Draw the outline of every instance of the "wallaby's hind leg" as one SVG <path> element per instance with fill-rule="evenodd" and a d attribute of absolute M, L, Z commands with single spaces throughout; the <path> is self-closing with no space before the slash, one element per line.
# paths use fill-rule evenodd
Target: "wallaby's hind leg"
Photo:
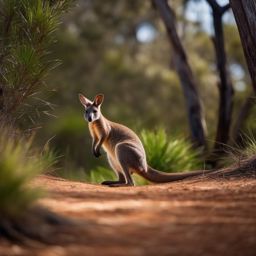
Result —
<path fill-rule="evenodd" d="M 146 166 L 145 168 L 146 162 L 145 157 L 143 152 L 139 151 L 133 144 L 127 143 L 121 143 L 116 146 L 115 154 L 116 152 L 116 159 L 119 163 L 122 169 L 123 173 L 125 177 L 125 182 L 111 185 L 109 185 L 114 187 L 127 186 L 134 186 L 134 183 L 132 179 L 131 174 L 132 170 L 135 170 L 139 172 L 146 170 Z"/>
<path fill-rule="evenodd" d="M 125 177 L 123 173 L 122 174 L 121 166 L 117 164 L 116 163 L 113 159 L 110 159 L 112 158 L 108 156 L 108 161 L 111 167 L 114 171 L 116 174 L 118 178 L 118 180 L 116 181 L 105 181 L 100 184 L 105 185 L 106 185 L 110 186 L 114 184 L 121 184 L 125 183 Z"/>
<path fill-rule="evenodd" d="M 130 186 L 134 186 L 134 183 L 131 176 L 129 172 L 129 169 L 124 166 L 122 166 L 125 179 L 123 182 L 119 181 L 108 185 L 111 187 L 117 187 Z"/>
<path fill-rule="evenodd" d="M 116 181 L 105 181 L 100 184 L 104 185 L 108 185 L 109 186 L 117 184 L 121 184 L 125 183 L 125 176 L 120 172 L 118 172 L 118 180 Z"/>

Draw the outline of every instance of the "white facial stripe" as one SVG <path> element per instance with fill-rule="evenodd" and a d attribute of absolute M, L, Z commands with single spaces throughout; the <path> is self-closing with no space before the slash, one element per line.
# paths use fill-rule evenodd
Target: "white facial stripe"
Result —
<path fill-rule="evenodd" d="M 97 120 L 100 118 L 100 114 L 99 112 L 93 113 L 95 112 L 92 112 L 96 110 L 89 108 L 87 108 L 84 115 L 86 120 L 90 122 L 92 122 Z"/>

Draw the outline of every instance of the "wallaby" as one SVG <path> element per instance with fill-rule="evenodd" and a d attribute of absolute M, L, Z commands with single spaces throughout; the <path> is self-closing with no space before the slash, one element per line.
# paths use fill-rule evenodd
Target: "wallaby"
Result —
<path fill-rule="evenodd" d="M 102 115 L 101 108 L 104 98 L 104 94 L 99 94 L 91 101 L 81 94 L 79 94 L 80 101 L 85 108 L 84 118 L 89 122 L 89 130 L 92 137 L 92 151 L 95 157 L 99 157 L 101 145 L 106 152 L 109 164 L 115 172 L 118 178 L 118 181 L 105 181 L 101 184 L 113 187 L 126 186 L 133 186 L 134 184 L 131 174 L 136 173 L 148 180 L 155 183 L 161 183 L 170 182 L 205 173 L 210 171 L 198 171 L 183 173 L 173 173 L 173 174 L 161 172 L 150 167 L 147 163 L 145 151 L 141 141 L 137 135 L 132 130 L 125 126 L 117 123 L 111 122 Z"/>

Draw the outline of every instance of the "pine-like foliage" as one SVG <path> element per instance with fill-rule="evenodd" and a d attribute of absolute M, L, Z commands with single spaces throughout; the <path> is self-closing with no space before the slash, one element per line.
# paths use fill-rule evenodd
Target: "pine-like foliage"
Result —
<path fill-rule="evenodd" d="M 28 98 L 35 96 L 38 91 L 43 91 L 44 78 L 48 71 L 55 67 L 58 61 L 50 58 L 48 50 L 50 44 L 54 43 L 54 33 L 58 25 L 60 16 L 68 7 L 72 1 L 70 0 L 63 0 L 59 1 L 55 0 L 0 0 L 0 90 L 0 114 L 9 115 L 14 113 L 27 103 Z"/>

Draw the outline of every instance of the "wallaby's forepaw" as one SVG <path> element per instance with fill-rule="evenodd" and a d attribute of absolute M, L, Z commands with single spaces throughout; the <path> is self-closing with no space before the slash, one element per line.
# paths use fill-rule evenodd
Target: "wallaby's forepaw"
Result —
<path fill-rule="evenodd" d="M 99 150 L 98 151 L 96 150 L 93 151 L 94 156 L 98 158 L 99 156 L 100 158 L 101 154 Z"/>

